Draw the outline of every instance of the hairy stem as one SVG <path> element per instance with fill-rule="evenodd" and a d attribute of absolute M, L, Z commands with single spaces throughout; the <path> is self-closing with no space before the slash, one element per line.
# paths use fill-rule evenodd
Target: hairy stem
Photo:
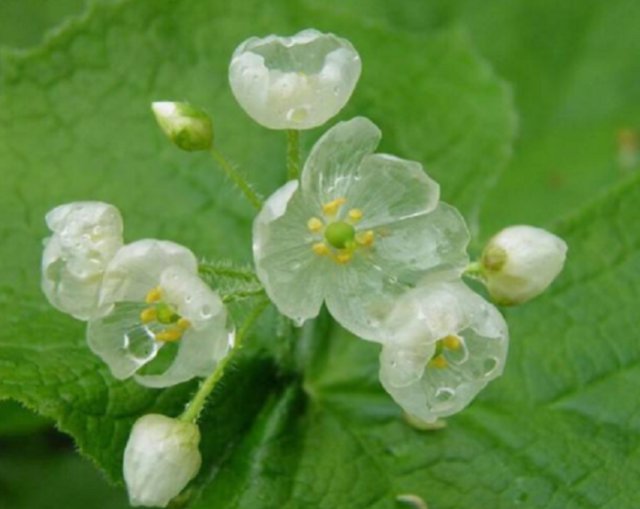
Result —
<path fill-rule="evenodd" d="M 210 152 L 216 162 L 221 168 L 227 176 L 241 191 L 252 206 L 259 210 L 261 209 L 263 204 L 262 200 L 249 183 L 242 175 L 216 148 L 212 148 Z"/>

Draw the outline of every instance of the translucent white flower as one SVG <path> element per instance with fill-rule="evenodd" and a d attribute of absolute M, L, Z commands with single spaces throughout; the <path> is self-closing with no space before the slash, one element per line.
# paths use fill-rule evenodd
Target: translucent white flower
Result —
<path fill-rule="evenodd" d="M 384 343 L 380 358 L 380 379 L 383 386 L 408 415 L 425 422 L 431 422 L 462 410 L 488 383 L 502 373 L 508 349 L 508 332 L 507 325 L 497 309 L 460 282 L 443 279 L 427 281 L 399 298 L 384 325 L 389 335 L 389 340 Z"/>
<path fill-rule="evenodd" d="M 273 35 L 262 38 L 253 37 L 240 44 L 234 53 L 230 64 L 229 79 L 232 91 L 242 108 L 257 122 L 271 129 L 309 129 L 323 124 L 341 110 L 351 96 L 361 72 L 360 56 L 349 42 L 332 34 L 325 34 L 311 28 L 290 37 L 280 37 Z"/>
<path fill-rule="evenodd" d="M 102 315 L 89 321 L 87 335 L 90 348 L 106 362 L 115 378 L 128 378 L 145 366 L 145 374 L 136 374 L 135 379 L 143 385 L 151 387 L 165 387 L 209 374 L 232 345 L 233 336 L 227 328 L 227 313 L 220 298 L 198 277 L 196 257 L 186 248 L 168 241 L 142 240 L 123 246 L 107 266 L 99 296 L 99 305 L 105 310 Z"/>
<path fill-rule="evenodd" d="M 97 296 L 105 266 L 123 244 L 122 234 L 123 228 L 122 219 L 117 207 L 101 202 L 74 202 L 56 207 L 45 215 L 46 222 L 53 235 L 45 240 L 45 244 L 41 267 L 42 271 L 41 287 L 46 297 L 54 307 L 79 319 L 86 320 L 96 312 Z"/>
<path fill-rule="evenodd" d="M 200 433 L 197 425 L 157 414 L 148 414 L 137 420 L 133 427 L 124 454 L 123 471 L 131 506 L 166 507 L 171 500 L 178 495 L 198 472 L 201 465 L 201 456 L 199 451 Z"/>
<path fill-rule="evenodd" d="M 255 220 L 253 230 L 253 249 L 257 273 L 271 299 L 282 313 L 300 324 L 317 315 L 324 300 L 334 318 L 349 330 L 366 339 L 379 340 L 379 324 L 394 298 L 428 272 L 448 268 L 462 269 L 467 262 L 468 229 L 457 210 L 439 201 L 439 186 L 425 174 L 421 164 L 387 155 L 373 153 L 380 139 L 380 130 L 364 117 L 335 125 L 316 143 L 304 167 L 300 184 L 293 180 L 271 195 Z"/>
<path fill-rule="evenodd" d="M 213 127 L 211 119 L 205 112 L 188 103 L 180 102 L 161 101 L 152 103 L 152 110 L 160 127 L 170 141 L 180 148 L 187 151 L 198 151 L 211 149 L 213 141 Z"/>
<path fill-rule="evenodd" d="M 566 258 L 567 246 L 563 240 L 547 231 L 536 227 L 522 225 L 505 228 L 493 237 L 484 249 L 482 257 L 482 271 L 492 298 L 501 305 L 513 305 L 527 301 L 543 292 L 553 281 L 562 270 Z"/>

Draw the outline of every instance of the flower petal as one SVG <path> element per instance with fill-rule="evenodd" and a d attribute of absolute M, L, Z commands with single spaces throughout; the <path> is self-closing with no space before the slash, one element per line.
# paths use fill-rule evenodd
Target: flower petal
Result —
<path fill-rule="evenodd" d="M 330 129 L 317 141 L 307 159 L 301 176 L 302 188 L 305 193 L 316 197 L 320 203 L 327 203 L 337 198 L 346 196 L 348 189 L 359 176 L 358 167 L 365 156 L 373 153 L 381 138 L 381 132 L 371 121 L 363 117 L 357 117 L 351 120 L 338 123 Z"/>
<path fill-rule="evenodd" d="M 470 238 L 468 229 L 464 220 L 457 209 L 441 201 L 434 210 L 428 213 L 391 222 L 379 228 L 374 228 L 375 242 L 372 248 L 372 263 L 379 267 L 379 271 L 387 276 L 412 285 L 428 272 L 437 272 L 445 270 L 454 270 L 461 273 L 468 263 L 468 256 L 466 251 Z"/>
<path fill-rule="evenodd" d="M 300 324 L 319 313 L 323 297 L 323 284 L 322 269 L 330 262 L 314 254 L 311 248 L 314 240 L 307 228 L 307 221 L 317 213 L 316 209 L 305 200 L 295 181 L 291 181 L 273 194 L 265 203 L 263 208 L 254 221 L 253 232 L 253 250 L 257 274 L 269 296 L 281 313 Z"/>
<path fill-rule="evenodd" d="M 145 302 L 120 302 L 111 306 L 110 312 L 106 315 L 89 320 L 87 328 L 87 341 L 90 349 L 108 365 L 113 376 L 118 379 L 125 379 L 131 376 L 139 369 L 150 362 L 155 358 L 163 344 L 155 340 L 155 334 L 161 329 L 155 324 L 142 324 L 140 320 L 140 314 L 146 307 Z"/>
<path fill-rule="evenodd" d="M 168 266 L 180 266 L 193 274 L 197 274 L 197 261 L 195 255 L 187 248 L 169 241 L 150 239 L 135 241 L 121 248 L 107 266 L 104 276 L 99 302 L 101 306 L 108 306 L 116 302 L 126 301 L 133 302 L 143 302 L 147 293 L 159 284 L 161 274 Z"/>
<path fill-rule="evenodd" d="M 384 387 L 404 410 L 411 415 L 426 422 L 432 422 L 440 418 L 457 412 L 466 407 L 486 384 L 501 374 L 508 350 L 508 334 L 507 325 L 497 309 L 472 291 L 459 281 L 435 281 L 416 288 L 400 299 L 390 315 L 391 319 L 387 324 L 392 340 L 385 343 L 381 355 L 380 379 Z M 452 356 L 445 367 L 431 366 L 429 362 L 433 355 L 426 347 L 450 335 L 461 338 L 462 352 Z M 401 318 L 412 320 L 413 324 L 406 322 L 398 329 L 393 330 Z M 403 311 L 408 308 L 417 310 L 412 318 Z M 410 358 L 410 362 L 396 362 L 400 359 Z M 421 326 L 423 331 L 421 335 L 415 333 Z"/>
<path fill-rule="evenodd" d="M 219 296 L 206 285 L 198 276 L 191 274 L 184 268 L 176 266 L 167 268 L 161 275 L 160 284 L 167 302 L 174 306 L 178 314 L 190 322 L 190 326 L 179 341 L 179 349 L 171 365 L 162 374 L 144 375 L 136 375 L 135 379 L 142 385 L 149 387 L 166 387 L 181 383 L 196 377 L 204 377 L 211 373 L 219 361 L 226 355 L 233 344 L 233 334 L 227 329 L 227 313 Z"/>
<path fill-rule="evenodd" d="M 358 170 L 358 178 L 353 180 L 352 184 L 346 195 L 348 206 L 362 210 L 364 215 L 359 227 L 365 229 L 380 227 L 431 212 L 438 205 L 440 186 L 426 174 L 420 163 L 402 159 L 387 154 L 372 154 L 364 157 Z"/>
<path fill-rule="evenodd" d="M 98 202 L 74 202 L 56 207 L 47 214 L 45 220 L 54 234 L 46 240 L 42 261 L 42 289 L 49 302 L 56 308 L 81 320 L 85 320 L 97 313 L 97 294 L 106 265 L 122 245 L 122 218 L 117 208 L 109 204 Z"/>
<path fill-rule="evenodd" d="M 309 129 L 323 124 L 344 106 L 353 92 L 361 71 L 361 63 L 358 53 L 348 41 L 331 34 L 326 34 L 313 30 L 305 30 L 291 37 L 278 37 L 274 35 L 263 38 L 253 37 L 243 42 L 235 51 L 230 64 L 229 79 L 232 91 L 242 108 L 257 122 L 271 129 Z"/>

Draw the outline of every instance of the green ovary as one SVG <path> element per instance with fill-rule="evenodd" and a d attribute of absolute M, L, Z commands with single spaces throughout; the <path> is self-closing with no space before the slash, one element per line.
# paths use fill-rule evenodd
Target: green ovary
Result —
<path fill-rule="evenodd" d="M 326 241 L 333 247 L 337 249 L 343 249 L 354 243 L 356 234 L 355 228 L 351 225 L 345 222 L 340 221 L 329 224 L 326 228 L 324 234 Z"/>

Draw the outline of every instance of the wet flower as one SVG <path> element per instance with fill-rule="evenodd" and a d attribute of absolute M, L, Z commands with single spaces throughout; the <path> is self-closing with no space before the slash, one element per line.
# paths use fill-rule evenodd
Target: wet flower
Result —
<path fill-rule="evenodd" d="M 197 377 L 208 375 L 232 345 L 232 337 L 227 328 L 227 314 L 220 298 L 198 277 L 196 257 L 187 248 L 167 241 L 141 240 L 122 247 L 106 268 L 99 296 L 99 304 L 104 311 L 101 316 L 92 318 L 88 323 L 87 337 L 90 348 L 105 361 L 116 378 L 123 379 L 133 375 L 144 367 L 144 373 L 135 374 L 137 382 L 150 387 L 166 387 Z"/>
<path fill-rule="evenodd" d="M 252 37 L 244 42 L 235 50 L 230 64 L 229 75 L 230 84 L 234 95 L 244 110 L 257 122 L 271 129 L 309 129 L 323 124 L 341 110 L 351 96 L 361 72 L 360 56 L 349 42 L 332 34 L 325 34 L 309 28 L 291 37 L 280 37 L 273 35 L 262 38 Z"/>
<path fill-rule="evenodd" d="M 462 410 L 488 383 L 502 373 L 508 349 L 508 332 L 507 325 L 497 309 L 467 287 L 459 279 L 442 278 L 432 278 L 399 298 L 384 324 L 388 337 L 380 356 L 380 380 L 386 390 L 408 415 L 417 419 L 429 423 Z"/>
<path fill-rule="evenodd" d="M 53 235 L 46 239 L 42 262 L 42 290 L 49 301 L 54 307 L 79 319 L 86 320 L 96 312 L 97 298 L 98 291 L 106 265 L 123 243 L 122 235 L 123 227 L 121 215 L 115 206 L 100 202 L 74 202 L 56 207 L 46 214 L 45 220 Z"/>
<path fill-rule="evenodd" d="M 484 249 L 481 262 L 482 266 L 482 275 L 493 299 L 501 305 L 510 305 L 519 304 L 534 298 L 545 290 L 561 272 L 566 258 L 567 246 L 562 239 L 543 229 L 530 226 L 521 225 L 505 228 L 493 237 Z"/>
<path fill-rule="evenodd" d="M 157 414 L 148 414 L 137 420 L 133 427 L 124 454 L 123 471 L 131 506 L 166 507 L 171 500 L 178 495 L 198 472 L 201 465 L 201 456 L 199 451 L 200 433 L 197 425 Z"/>
<path fill-rule="evenodd" d="M 267 201 L 253 224 L 253 247 L 257 273 L 271 299 L 282 313 L 299 324 L 317 315 L 324 300 L 334 318 L 346 328 L 366 339 L 379 340 L 379 323 L 395 298 L 428 272 L 449 268 L 461 271 L 467 262 L 468 230 L 457 209 L 439 201 L 439 186 L 425 174 L 420 164 L 383 154 L 373 154 L 380 139 L 380 130 L 364 117 L 335 125 L 316 143 L 304 167 L 300 182 L 291 181 L 274 193 Z"/>

